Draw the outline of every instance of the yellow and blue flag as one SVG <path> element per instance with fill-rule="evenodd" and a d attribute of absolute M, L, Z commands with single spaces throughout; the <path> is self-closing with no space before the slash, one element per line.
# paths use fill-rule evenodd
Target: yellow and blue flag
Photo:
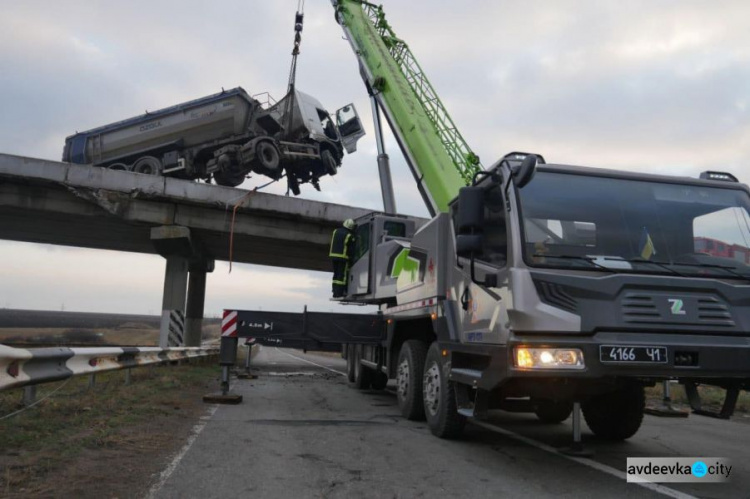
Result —
<path fill-rule="evenodd" d="M 639 245 L 639 252 L 642 259 L 649 260 L 657 253 L 656 249 L 648 231 L 645 225 L 643 228 Z"/>

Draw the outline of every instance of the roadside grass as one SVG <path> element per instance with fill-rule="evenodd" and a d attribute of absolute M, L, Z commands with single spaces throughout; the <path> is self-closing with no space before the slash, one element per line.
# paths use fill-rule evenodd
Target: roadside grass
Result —
<path fill-rule="evenodd" d="M 701 396 L 703 407 L 719 409 L 722 405 L 727 391 L 718 387 L 703 385 L 699 385 L 698 390 Z M 690 406 L 683 386 L 676 384 L 671 384 L 671 402 Z M 736 408 L 736 412 L 750 412 L 750 393 L 746 391 L 741 391 L 738 400 Z M 646 388 L 646 399 L 659 400 L 663 399 L 663 391 L 661 383 L 653 387 Z"/>
<path fill-rule="evenodd" d="M 143 367 L 132 370 L 131 385 L 124 385 L 125 371 L 119 371 L 97 374 L 95 386 L 89 389 L 89 376 L 78 377 L 60 382 L 38 386 L 37 400 L 58 388 L 53 395 L 21 413 L 0 421 L 0 496 L 18 494 L 45 494 L 43 483 L 46 476 L 84 457 L 88 459 L 98 451 L 118 453 L 132 449 L 131 454 L 158 451 L 169 441 L 163 430 L 189 418 L 192 423 L 195 410 L 201 410 L 200 393 L 217 390 L 219 369 L 212 360 L 212 364 Z M 0 417 L 19 409 L 23 389 L 16 389 L 0 393 Z M 113 477 L 119 476 L 112 470 Z"/>

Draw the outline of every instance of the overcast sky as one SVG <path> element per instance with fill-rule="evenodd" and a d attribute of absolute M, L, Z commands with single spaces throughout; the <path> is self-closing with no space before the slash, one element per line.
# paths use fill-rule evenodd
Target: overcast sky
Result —
<path fill-rule="evenodd" d="M 513 149 L 540 153 L 550 162 L 695 176 L 706 168 L 730 171 L 747 183 L 750 170 L 750 2 L 630 1 L 512 1 L 386 0 L 382 1 L 395 32 L 408 42 L 463 134 L 486 166 Z M 288 75 L 296 0 L 166 1 L 152 0 L 123 2 L 0 0 L 0 152 L 59 160 L 66 135 L 240 85 L 252 94 L 268 91 L 278 98 L 283 95 Z M 159 314 L 164 264 L 160 257 L 0 241 L 0 307 Z M 368 130 L 357 153 L 346 158 L 339 176 L 321 180 L 321 194 L 304 185 L 302 197 L 378 209 L 382 209 L 369 106 L 354 57 L 337 24 L 329 0 L 307 0 L 297 88 L 316 96 L 330 111 L 354 101 Z M 230 275 L 226 264 L 219 262 L 208 283 L 207 314 L 217 314 L 223 308 L 300 310 L 305 303 L 315 310 L 337 309 L 328 302 L 330 275 L 238 264 Z M 413 181 L 393 140 L 389 140 L 398 209 L 408 214 L 426 215 Z M 245 189 L 265 182 L 260 177 L 244 183 Z M 272 185 L 266 190 L 283 194 L 283 185 Z"/>

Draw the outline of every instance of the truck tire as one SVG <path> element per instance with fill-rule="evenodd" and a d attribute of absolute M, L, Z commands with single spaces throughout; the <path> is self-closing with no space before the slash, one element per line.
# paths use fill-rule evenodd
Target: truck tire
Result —
<path fill-rule="evenodd" d="M 355 374 L 354 351 L 355 349 L 353 344 L 346 345 L 347 377 L 348 381 L 352 383 L 355 381 Z"/>
<path fill-rule="evenodd" d="M 257 163 L 264 169 L 274 173 L 279 168 L 280 160 L 280 153 L 274 144 L 267 140 L 264 140 L 257 143 L 255 150 Z"/>
<path fill-rule="evenodd" d="M 235 187 L 240 185 L 244 182 L 246 178 L 245 174 L 241 172 L 221 171 L 216 171 L 213 175 L 214 180 L 218 185 L 230 187 Z"/>
<path fill-rule="evenodd" d="M 321 153 L 321 159 L 327 173 L 331 176 L 337 175 L 337 165 L 333 155 L 330 150 L 325 149 Z"/>
<path fill-rule="evenodd" d="M 382 390 L 386 388 L 388 381 L 388 377 L 385 373 L 381 372 L 371 371 L 371 385 L 372 389 L 377 390 Z"/>
<path fill-rule="evenodd" d="M 617 391 L 596 396 L 586 401 L 581 404 L 583 415 L 588 426 L 597 437 L 608 440 L 618 441 L 627 439 L 634 435 L 640 427 L 643 419 L 645 404 L 644 388 L 639 385 L 629 385 Z"/>
<path fill-rule="evenodd" d="M 407 340 L 401 347 L 398 358 L 397 371 L 397 398 L 399 407 L 403 416 L 407 419 L 415 421 L 424 421 L 425 415 L 422 388 L 425 361 L 427 349 L 425 344 L 418 340 Z"/>
<path fill-rule="evenodd" d="M 573 408 L 572 402 L 564 401 L 540 400 L 535 400 L 535 409 L 534 411 L 540 421 L 545 423 L 556 424 L 566 420 L 571 415 Z"/>
<path fill-rule="evenodd" d="M 152 175 L 162 175 L 162 166 L 161 161 L 154 157 L 150 156 L 144 156 L 135 161 L 132 170 L 133 172 L 138 173 Z"/>
<path fill-rule="evenodd" d="M 128 171 L 128 167 L 126 164 L 122 163 L 116 163 L 109 165 L 107 168 L 111 170 L 124 171 Z"/>
<path fill-rule="evenodd" d="M 361 363 L 362 353 L 362 345 L 356 345 L 354 349 L 355 353 L 354 360 L 354 386 L 360 390 L 365 390 L 370 389 L 372 377 L 372 371 L 367 368 Z"/>
<path fill-rule="evenodd" d="M 459 437 L 462 433 L 466 423 L 466 417 L 458 413 L 454 383 L 449 380 L 450 365 L 445 362 L 437 342 L 433 342 L 427 352 L 424 368 L 423 382 L 424 410 L 428 425 L 433 435 L 443 438 L 450 439 Z"/>

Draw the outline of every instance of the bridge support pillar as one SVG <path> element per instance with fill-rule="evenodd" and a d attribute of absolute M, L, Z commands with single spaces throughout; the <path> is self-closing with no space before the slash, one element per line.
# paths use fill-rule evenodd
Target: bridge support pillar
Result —
<path fill-rule="evenodd" d="M 166 256 L 166 267 L 162 305 L 162 314 L 160 328 L 159 347 L 164 348 L 184 345 L 185 300 L 187 288 L 188 270 L 188 262 L 186 258 L 175 255 Z"/>
<path fill-rule="evenodd" d="M 202 327 L 204 312 L 206 285 L 206 276 L 207 272 L 212 272 L 214 268 L 214 260 L 204 260 L 196 264 L 192 264 L 189 269 L 189 280 L 186 311 L 184 346 L 201 346 Z"/>
<path fill-rule="evenodd" d="M 166 263 L 159 342 L 161 348 L 189 345 L 200 346 L 200 340 L 205 292 L 205 272 L 213 270 L 213 261 L 204 257 L 199 245 L 194 241 L 188 228 L 181 226 L 172 225 L 151 228 L 151 239 L 158 253 L 166 258 Z M 190 330 L 190 337 L 186 339 L 186 295 L 188 291 L 188 272 L 196 276 L 191 278 L 190 297 L 187 302 L 192 306 L 190 316 L 196 320 Z"/>

